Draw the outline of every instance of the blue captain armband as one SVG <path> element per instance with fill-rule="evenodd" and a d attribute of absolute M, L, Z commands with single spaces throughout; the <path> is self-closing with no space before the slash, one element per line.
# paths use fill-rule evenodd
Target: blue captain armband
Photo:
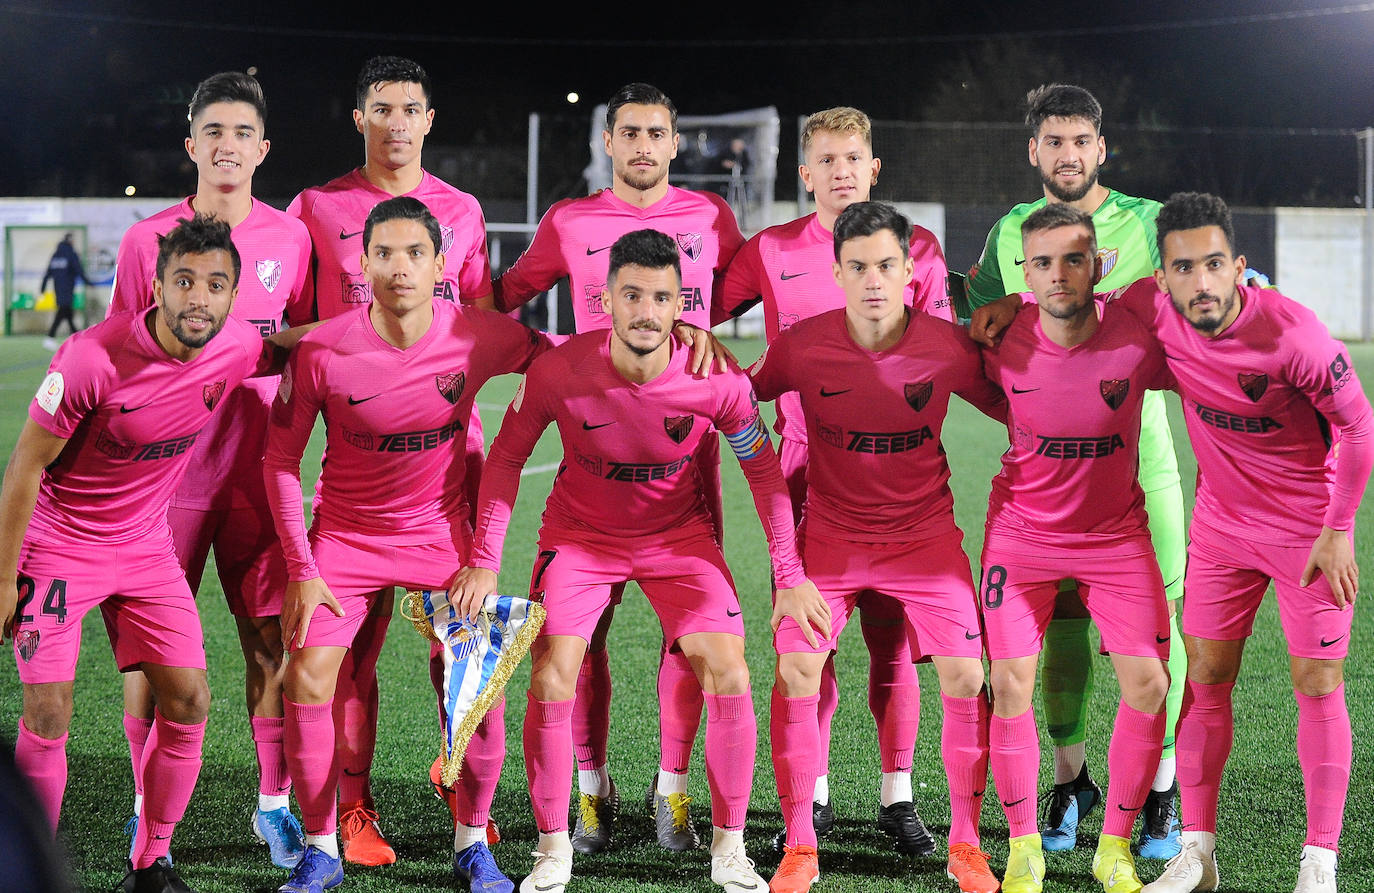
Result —
<path fill-rule="evenodd" d="M 769 443 L 768 435 L 759 416 L 755 413 L 750 424 L 736 433 L 725 435 L 732 449 L 739 460 L 744 461 L 754 458 L 760 454 Z"/>

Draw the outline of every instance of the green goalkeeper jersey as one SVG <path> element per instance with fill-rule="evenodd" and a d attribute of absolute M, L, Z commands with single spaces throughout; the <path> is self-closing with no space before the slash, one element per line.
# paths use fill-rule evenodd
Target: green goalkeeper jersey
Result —
<path fill-rule="evenodd" d="M 1104 275 L 1094 290 L 1108 293 L 1152 274 L 1160 265 L 1156 234 L 1156 218 L 1162 205 L 1154 200 L 1127 196 L 1110 189 L 1107 197 L 1092 215 Z M 1023 260 L 1021 226 L 1028 215 L 1048 204 L 1044 197 L 1036 201 L 1017 205 L 994 225 L 988 236 L 981 259 L 968 273 L 967 292 L 970 308 L 976 308 L 1006 295 L 1028 291 L 1019 260 Z M 1139 483 L 1145 492 L 1179 486 L 1179 476 L 1164 399 L 1159 392 L 1148 393 L 1142 406 Z"/>

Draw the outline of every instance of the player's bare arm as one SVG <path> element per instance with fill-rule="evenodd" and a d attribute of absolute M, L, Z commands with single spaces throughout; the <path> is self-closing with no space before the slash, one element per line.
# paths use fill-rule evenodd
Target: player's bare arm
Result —
<path fill-rule="evenodd" d="M 304 647 L 313 613 L 318 606 L 325 605 L 336 617 L 343 617 L 345 612 L 322 578 L 317 577 L 306 580 L 287 582 L 281 618 L 282 630 L 289 648 Z"/>
<path fill-rule="evenodd" d="M 17 570 L 19 554 L 23 539 L 36 504 L 42 470 L 56 460 L 68 441 L 52 434 L 30 419 L 26 421 L 5 470 L 0 496 L 0 642 L 8 640 L 11 635 L 17 600 Z"/>
<path fill-rule="evenodd" d="M 450 604 L 463 616 L 470 620 L 475 620 L 487 596 L 497 591 L 497 574 L 492 570 L 480 567 L 469 566 L 460 569 L 449 583 L 448 587 Z"/>
<path fill-rule="evenodd" d="M 809 578 L 793 588 L 777 589 L 771 621 L 771 628 L 776 633 L 785 617 L 791 617 L 798 625 L 812 648 L 818 647 L 817 631 L 824 640 L 831 637 L 831 609 Z"/>
<path fill-rule="evenodd" d="M 1020 295 L 1008 295 L 973 310 L 968 332 L 973 340 L 987 347 L 996 347 L 1004 331 L 1015 317 L 1022 303 Z"/>
<path fill-rule="evenodd" d="M 1348 531 L 1342 531 L 1323 526 L 1313 545 L 1298 585 L 1306 587 L 1313 581 L 1318 571 L 1325 576 L 1330 586 L 1337 606 L 1342 609 L 1354 604 L 1358 589 L 1358 567 L 1350 540 Z"/>

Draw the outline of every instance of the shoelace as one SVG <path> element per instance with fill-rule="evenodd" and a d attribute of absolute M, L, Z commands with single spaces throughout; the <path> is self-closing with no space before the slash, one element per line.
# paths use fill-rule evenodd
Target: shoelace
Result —
<path fill-rule="evenodd" d="M 785 854 L 783 859 L 775 876 L 789 877 L 801 874 L 803 871 L 807 871 L 809 867 L 805 858 L 807 856 L 815 856 L 815 852 L 804 853 L 789 849 Z M 746 859 L 752 868 L 754 863 Z"/>
<path fill-rule="evenodd" d="M 536 858 L 530 876 L 537 880 L 542 881 L 559 877 L 564 871 L 564 865 L 570 870 L 572 858 L 560 854 L 546 853 L 536 850 L 531 853 Z"/>
<path fill-rule="evenodd" d="M 1076 795 L 1067 788 L 1061 790 L 1061 786 L 1057 785 L 1039 797 L 1041 820 L 1042 827 L 1049 828 L 1058 828 L 1062 823 L 1070 802 Z"/>
<path fill-rule="evenodd" d="M 1167 877 L 1171 880 L 1179 880 L 1184 879 L 1191 873 L 1188 869 L 1190 857 L 1201 859 L 1200 854 L 1196 853 L 1194 843 L 1184 843 L 1176 856 L 1167 862 L 1162 877 Z"/>
<path fill-rule="evenodd" d="M 987 863 L 990 857 L 987 853 L 971 846 L 969 849 L 953 851 L 950 855 L 951 860 L 964 867 L 989 871 Z"/>
<path fill-rule="evenodd" d="M 589 831 L 597 831 L 600 825 L 598 808 L 604 798 L 584 794 L 579 797 L 579 813 L 584 828 Z"/>
<path fill-rule="evenodd" d="M 753 860 L 749 858 L 743 848 L 739 847 L 714 858 L 721 860 L 722 865 L 738 870 L 746 870 L 754 873 L 755 865 Z M 794 871 L 800 867 L 799 860 L 794 860 Z"/>
<path fill-rule="evenodd" d="M 668 803 L 671 813 L 674 831 L 683 831 L 688 828 L 690 821 L 688 807 L 692 800 L 689 795 L 673 793 L 668 796 Z"/>
<path fill-rule="evenodd" d="M 368 824 L 377 822 L 379 817 L 377 812 L 364 806 L 358 806 L 344 813 L 341 817 L 341 823 L 345 826 L 347 835 L 351 837 L 361 832 Z"/>

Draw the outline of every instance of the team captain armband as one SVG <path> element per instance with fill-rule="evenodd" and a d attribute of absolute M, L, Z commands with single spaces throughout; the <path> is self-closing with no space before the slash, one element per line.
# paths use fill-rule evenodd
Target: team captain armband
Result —
<path fill-rule="evenodd" d="M 768 435 L 758 414 L 755 411 L 750 422 L 746 427 L 735 433 L 725 435 L 732 449 L 739 460 L 744 461 L 758 456 L 769 443 Z"/>

